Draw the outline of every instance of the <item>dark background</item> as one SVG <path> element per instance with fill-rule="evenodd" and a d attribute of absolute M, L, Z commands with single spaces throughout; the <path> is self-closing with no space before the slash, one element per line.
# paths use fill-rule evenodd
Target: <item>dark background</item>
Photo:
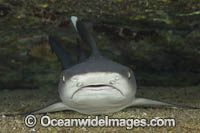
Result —
<path fill-rule="evenodd" d="M 46 37 L 50 34 L 54 34 L 60 41 L 62 46 L 71 53 L 73 59 L 76 60 L 78 55 L 77 51 L 76 40 L 77 34 L 73 29 L 70 20 L 70 16 L 74 15 L 82 19 L 87 20 L 97 42 L 98 47 L 105 56 L 130 67 L 134 70 L 138 86 L 194 86 L 199 85 L 200 77 L 200 4 L 197 0 L 176 1 L 172 0 L 160 1 L 147 1 L 113 0 L 108 1 L 104 0 L 101 1 L 97 0 L 89 1 L 83 0 L 79 1 L 71 0 L 43 0 L 39 1 L 11 0 L 4 0 L 0 2 L 0 89 L 32 89 L 52 87 L 56 87 L 59 79 L 61 67 L 55 55 L 51 50 Z M 84 44 L 84 51 L 89 55 L 89 48 Z"/>

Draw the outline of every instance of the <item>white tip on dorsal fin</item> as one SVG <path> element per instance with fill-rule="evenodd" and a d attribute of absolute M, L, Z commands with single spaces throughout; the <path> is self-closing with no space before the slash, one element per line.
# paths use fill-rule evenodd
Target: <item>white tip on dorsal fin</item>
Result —
<path fill-rule="evenodd" d="M 71 20 L 77 32 L 77 26 L 76 25 L 78 18 L 75 16 L 71 16 Z"/>

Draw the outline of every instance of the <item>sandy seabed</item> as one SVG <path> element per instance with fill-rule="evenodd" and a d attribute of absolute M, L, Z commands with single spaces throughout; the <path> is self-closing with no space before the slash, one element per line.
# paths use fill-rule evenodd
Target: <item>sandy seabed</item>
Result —
<path fill-rule="evenodd" d="M 200 109 L 182 109 L 178 108 L 156 107 L 131 107 L 118 112 L 105 115 L 99 115 L 98 118 L 103 120 L 107 116 L 110 118 L 119 118 L 130 119 L 137 118 L 141 119 L 144 118 L 148 120 L 148 121 L 153 118 L 174 118 L 176 126 L 174 127 L 134 127 L 128 130 L 124 126 L 120 127 L 91 127 L 87 126 L 67 127 L 66 126 L 60 127 L 58 126 L 54 127 L 50 126 L 46 127 L 42 126 L 39 120 L 44 115 L 36 115 L 37 123 L 34 127 L 30 128 L 26 126 L 24 122 L 25 118 L 20 116 L 14 117 L 0 117 L 0 133 L 19 132 L 41 132 L 47 133 L 51 132 L 55 133 L 58 132 L 62 133 L 69 132 L 139 132 L 149 133 L 153 132 L 172 133 L 174 132 L 179 133 L 196 133 L 200 132 Z M 41 89 L 39 90 L 4 90 L 0 91 L 0 114 L 12 114 L 28 112 L 44 107 L 49 104 L 53 103 L 59 100 L 57 89 L 49 89 L 47 90 Z M 137 97 L 144 97 L 181 105 L 200 107 L 200 86 L 194 87 L 156 87 L 143 87 L 139 89 L 138 88 Z M 60 118 L 64 119 L 75 118 L 88 118 L 88 115 L 81 114 L 74 111 L 63 111 L 65 112 L 48 113 L 47 115 L 51 118 Z M 97 116 L 91 114 L 91 119 L 93 119 Z"/>

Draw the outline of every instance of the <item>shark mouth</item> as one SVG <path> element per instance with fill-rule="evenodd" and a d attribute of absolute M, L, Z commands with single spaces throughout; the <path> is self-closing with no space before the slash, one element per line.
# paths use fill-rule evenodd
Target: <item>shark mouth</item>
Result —
<path fill-rule="evenodd" d="M 72 94 L 71 98 L 73 98 L 74 95 L 78 92 L 85 89 L 92 91 L 103 91 L 113 89 L 118 91 L 122 94 L 121 95 L 125 96 L 124 95 L 121 90 L 113 86 L 104 84 L 98 84 L 96 85 L 90 85 L 84 86 L 78 89 Z"/>

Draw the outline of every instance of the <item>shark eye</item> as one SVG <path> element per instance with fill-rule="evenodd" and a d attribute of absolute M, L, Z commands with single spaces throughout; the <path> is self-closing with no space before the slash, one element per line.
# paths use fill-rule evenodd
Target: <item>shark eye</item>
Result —
<path fill-rule="evenodd" d="M 61 75 L 61 79 L 63 83 L 64 82 L 66 81 L 66 78 L 63 72 Z"/>
<path fill-rule="evenodd" d="M 128 71 L 127 75 L 129 80 L 131 77 L 131 71 Z"/>

